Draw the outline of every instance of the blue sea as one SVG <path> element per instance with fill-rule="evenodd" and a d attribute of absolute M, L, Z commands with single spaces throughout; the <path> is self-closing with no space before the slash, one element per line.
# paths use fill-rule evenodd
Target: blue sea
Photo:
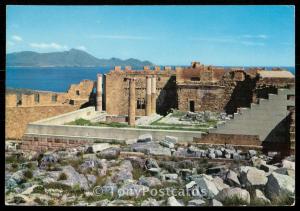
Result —
<path fill-rule="evenodd" d="M 41 90 L 59 92 L 66 92 L 71 84 L 78 83 L 84 79 L 95 80 L 97 73 L 106 73 L 113 68 L 107 67 L 58 67 L 45 67 L 41 68 L 27 67 L 8 67 L 6 70 L 6 88 L 21 88 L 26 89 Z M 295 75 L 295 67 L 282 67 L 287 69 Z M 271 69 L 273 67 L 266 67 L 267 69 Z"/>

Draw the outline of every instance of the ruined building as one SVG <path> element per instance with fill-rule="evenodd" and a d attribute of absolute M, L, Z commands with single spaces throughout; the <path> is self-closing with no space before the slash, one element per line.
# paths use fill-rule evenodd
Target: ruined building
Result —
<path fill-rule="evenodd" d="M 61 147 L 67 144 L 98 139 L 132 139 L 143 133 L 152 133 L 155 137 L 160 138 L 166 135 L 176 135 L 180 141 L 193 141 L 198 144 L 230 144 L 245 148 L 262 148 L 267 151 L 280 151 L 284 154 L 288 154 L 294 151 L 295 133 L 294 125 L 295 107 L 295 76 L 287 70 L 279 69 L 268 70 L 257 68 L 245 70 L 241 68 L 223 68 L 204 65 L 193 61 L 190 67 L 181 67 L 160 66 L 152 67 L 146 66 L 141 70 L 133 70 L 128 66 L 122 69 L 119 65 L 105 75 L 97 74 L 97 82 L 89 81 L 84 81 L 79 84 L 71 86 L 67 93 L 52 93 L 48 92 L 29 95 L 6 95 L 6 137 L 27 140 L 26 148 L 36 145 L 41 148 L 50 141 L 52 146 Z M 208 111 L 225 112 L 233 117 L 224 124 L 212 129 L 207 133 L 196 131 L 147 129 L 135 128 L 137 120 L 144 117 L 149 120 L 157 114 L 166 115 L 173 109 L 185 112 L 189 111 L 193 112 Z M 73 118 L 85 118 L 95 121 L 118 122 L 127 122 L 131 128 L 95 127 L 77 127 L 64 124 L 66 120 L 61 116 L 50 119 L 46 119 L 43 123 L 34 121 L 83 108 L 89 106 L 93 106 L 66 115 Z"/>
<path fill-rule="evenodd" d="M 165 67 L 160 71 L 160 67 L 156 67 L 152 71 L 148 66 L 141 70 L 132 70 L 128 66 L 123 71 L 121 67 L 117 67 L 104 76 L 104 86 L 103 101 L 104 109 L 110 115 L 128 115 L 129 97 L 129 82 L 130 78 L 136 78 L 135 98 L 136 104 L 135 112 L 137 116 L 141 116 L 150 115 L 155 112 L 164 115 L 173 108 L 182 111 L 190 111 L 194 112 L 207 110 L 214 111 L 224 111 L 230 114 L 235 113 L 239 107 L 248 107 L 259 98 L 265 97 L 270 93 L 276 92 L 276 89 L 280 88 L 293 86 L 294 82 L 294 75 L 285 70 L 276 70 L 268 71 L 256 69 L 247 71 L 240 69 L 227 69 L 209 66 L 205 66 L 197 62 L 193 62 L 191 66 L 186 68 L 178 67 L 173 68 L 169 67 Z"/>

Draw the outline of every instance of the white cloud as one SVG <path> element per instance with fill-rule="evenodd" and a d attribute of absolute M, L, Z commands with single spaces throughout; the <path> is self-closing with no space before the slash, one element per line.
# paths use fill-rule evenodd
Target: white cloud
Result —
<path fill-rule="evenodd" d="M 65 45 L 61 45 L 54 42 L 50 43 L 31 43 L 29 44 L 32 48 L 47 49 L 65 50 L 66 50 L 69 48 Z"/>
<path fill-rule="evenodd" d="M 112 39 L 130 40 L 149 40 L 153 38 L 150 37 L 140 36 L 124 35 L 92 35 L 88 37 L 95 39 L 99 38 Z"/>
<path fill-rule="evenodd" d="M 255 35 L 246 34 L 241 36 L 244 38 L 259 39 L 267 39 L 268 37 L 268 36 L 264 34 L 261 34 Z"/>
<path fill-rule="evenodd" d="M 23 41 L 23 38 L 17 35 L 13 35 L 12 38 L 13 40 L 19 42 Z"/>
<path fill-rule="evenodd" d="M 88 49 L 84 46 L 77 46 L 79 47 L 75 47 L 80 50 L 86 51 Z"/>

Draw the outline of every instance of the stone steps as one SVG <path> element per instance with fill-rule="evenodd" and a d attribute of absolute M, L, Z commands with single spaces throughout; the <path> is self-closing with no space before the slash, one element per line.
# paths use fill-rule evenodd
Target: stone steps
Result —
<path fill-rule="evenodd" d="M 234 113 L 234 118 L 231 120 L 226 122 L 226 124 L 218 126 L 215 130 L 210 130 L 210 133 L 239 134 L 250 135 L 259 135 L 261 141 L 263 141 L 267 136 L 289 113 L 287 106 L 296 104 L 293 100 L 287 100 L 287 95 L 293 95 L 295 90 L 293 89 L 290 90 L 286 89 L 278 89 L 278 94 L 268 94 L 268 99 L 258 98 L 258 104 L 252 103 L 249 108 L 238 108 L 239 113 Z"/>

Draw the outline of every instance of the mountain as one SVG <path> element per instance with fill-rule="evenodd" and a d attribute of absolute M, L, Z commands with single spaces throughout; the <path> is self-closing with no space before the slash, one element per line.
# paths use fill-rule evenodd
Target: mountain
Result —
<path fill-rule="evenodd" d="M 138 67 L 142 66 L 153 65 L 150 61 L 139 61 L 141 60 L 131 58 L 126 60 L 122 60 L 118 58 L 104 59 L 99 59 L 95 57 L 84 51 L 76 49 L 70 49 L 69 51 L 46 53 L 39 53 L 31 51 L 24 51 L 20 52 L 10 53 L 6 55 L 6 66 L 39 67 L 86 67 L 109 66 L 124 66 L 128 65 Z"/>

